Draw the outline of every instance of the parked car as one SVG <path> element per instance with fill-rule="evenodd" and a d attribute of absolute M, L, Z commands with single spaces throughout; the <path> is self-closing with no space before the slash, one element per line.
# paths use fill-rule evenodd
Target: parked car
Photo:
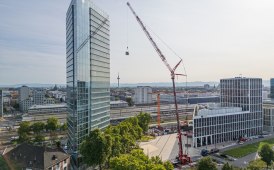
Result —
<path fill-rule="evenodd" d="M 205 156 L 209 155 L 209 151 L 205 149 L 204 148 L 201 152 L 201 156 Z"/>

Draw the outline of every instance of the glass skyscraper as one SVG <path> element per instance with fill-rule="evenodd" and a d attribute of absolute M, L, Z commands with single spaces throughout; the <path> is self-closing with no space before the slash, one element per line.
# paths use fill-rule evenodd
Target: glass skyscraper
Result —
<path fill-rule="evenodd" d="M 270 81 L 270 96 L 273 100 L 274 98 L 274 78 L 271 78 Z"/>
<path fill-rule="evenodd" d="M 89 133 L 92 130 L 96 128 L 103 129 L 109 125 L 110 117 L 110 69 L 109 30 L 109 19 L 108 15 L 98 8 L 89 0 L 72 0 L 66 15 L 66 61 L 67 83 L 67 103 L 69 112 L 68 117 L 68 147 L 70 151 L 75 151 L 79 150 L 79 146 L 83 140 Z"/>

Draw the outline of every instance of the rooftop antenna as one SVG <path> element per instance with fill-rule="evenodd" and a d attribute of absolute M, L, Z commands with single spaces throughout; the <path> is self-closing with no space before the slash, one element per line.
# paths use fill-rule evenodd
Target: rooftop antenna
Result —
<path fill-rule="evenodd" d="M 119 87 L 119 79 L 120 81 L 119 72 L 118 74 L 118 78 L 117 76 L 118 84 L 118 89 Z"/>

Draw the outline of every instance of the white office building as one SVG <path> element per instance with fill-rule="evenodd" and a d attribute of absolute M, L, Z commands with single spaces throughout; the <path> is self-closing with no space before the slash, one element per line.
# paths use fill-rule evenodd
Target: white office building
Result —
<path fill-rule="evenodd" d="M 274 131 L 274 101 L 268 100 L 270 101 L 264 101 L 263 104 L 263 130 L 268 132 L 273 133 Z"/>
<path fill-rule="evenodd" d="M 152 88 L 148 86 L 136 86 L 138 87 L 134 89 L 134 91 L 135 93 L 133 98 L 134 104 L 149 104 L 153 103 L 152 96 Z"/>
<path fill-rule="evenodd" d="M 215 143 L 223 142 L 227 141 L 236 140 L 242 137 L 247 137 L 261 134 L 263 130 L 262 98 L 262 79 L 254 78 L 247 78 L 237 77 L 230 79 L 222 79 L 220 83 L 221 93 L 221 107 L 211 107 L 207 106 L 201 107 L 196 107 L 193 116 L 193 145 L 196 147 L 208 145 Z"/>

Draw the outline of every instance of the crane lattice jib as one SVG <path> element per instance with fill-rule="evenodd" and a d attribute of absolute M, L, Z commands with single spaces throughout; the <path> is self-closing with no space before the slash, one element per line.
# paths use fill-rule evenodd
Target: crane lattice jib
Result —
<path fill-rule="evenodd" d="M 136 18 L 138 22 L 142 28 L 148 38 L 155 49 L 159 55 L 161 59 L 167 67 L 171 73 L 172 76 L 174 73 L 173 69 L 170 66 L 167 62 L 166 58 L 165 57 L 161 51 L 158 47 L 154 40 L 153 39 L 150 34 L 147 30 L 143 23 L 137 15 L 129 3 L 128 1 L 127 4 L 130 9 Z"/>

